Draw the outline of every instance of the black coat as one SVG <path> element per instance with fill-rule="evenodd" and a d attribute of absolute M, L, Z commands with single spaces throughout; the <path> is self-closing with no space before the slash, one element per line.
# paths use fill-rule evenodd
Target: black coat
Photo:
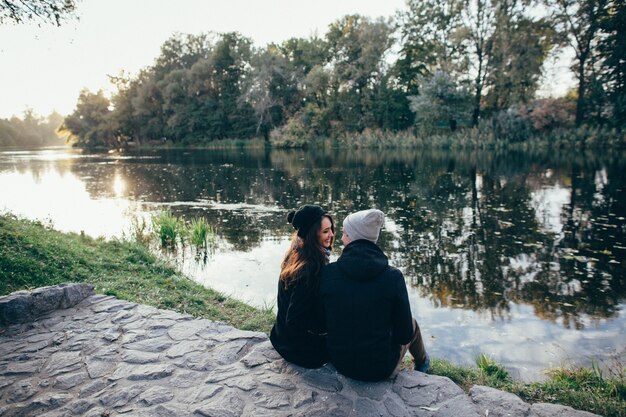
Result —
<path fill-rule="evenodd" d="M 387 258 L 377 245 L 367 240 L 356 240 L 346 246 L 341 256 L 337 261 L 324 267 L 320 280 L 320 294 L 326 318 L 327 344 L 331 361 L 338 371 L 351 378 L 368 381 L 376 381 L 389 377 L 394 370 L 399 360 L 400 346 L 409 343 L 413 335 L 412 318 L 406 285 L 403 275 L 399 270 L 389 265 Z"/>
<path fill-rule="evenodd" d="M 323 329 L 324 323 L 319 301 L 319 294 L 317 286 L 309 286 L 304 279 L 298 279 L 285 289 L 283 281 L 278 280 L 277 313 L 276 321 L 271 331 L 270 336 L 271 343 L 284 359 L 297 365 L 308 368 L 319 368 L 329 361 Z"/>

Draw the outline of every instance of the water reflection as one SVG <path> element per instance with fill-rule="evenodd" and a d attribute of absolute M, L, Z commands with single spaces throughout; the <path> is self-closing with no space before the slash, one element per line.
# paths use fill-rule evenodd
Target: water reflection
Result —
<path fill-rule="evenodd" d="M 417 314 L 430 330 L 434 348 L 470 362 L 473 349 L 493 352 L 525 369 L 518 344 L 530 344 L 528 362 L 539 358 L 545 363 L 588 347 L 595 352 L 589 336 L 599 337 L 603 352 L 625 347 L 623 314 L 626 270 L 626 198 L 623 193 L 626 172 L 623 154 L 609 157 L 592 154 L 465 152 L 349 151 L 309 152 L 256 149 L 212 151 L 159 151 L 125 154 L 90 154 L 63 150 L 0 154 L 0 206 L 31 217 L 51 218 L 57 228 L 84 231 L 93 235 L 118 236 L 129 227 L 131 215 L 146 216 L 165 207 L 186 218 L 203 216 L 216 229 L 218 242 L 214 253 L 177 255 L 181 269 L 199 281 L 258 305 L 273 304 L 278 266 L 291 232 L 283 220 L 285 211 L 305 203 L 318 203 L 332 211 L 339 225 L 348 212 L 376 206 L 388 215 L 379 243 L 412 284 L 411 295 Z M 452 347 L 456 342 L 466 346 L 457 352 Z M 601 327 L 603 336 L 594 334 Z"/>

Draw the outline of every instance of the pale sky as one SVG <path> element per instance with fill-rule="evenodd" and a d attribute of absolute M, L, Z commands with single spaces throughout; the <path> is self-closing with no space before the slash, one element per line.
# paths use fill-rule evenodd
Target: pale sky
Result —
<path fill-rule="evenodd" d="M 315 33 L 323 37 L 329 24 L 347 14 L 357 13 L 369 17 L 391 16 L 405 5 L 404 0 L 225 0 L 77 0 L 79 20 L 68 21 L 62 27 L 32 23 L 25 25 L 4 24 L 0 28 L 0 118 L 8 118 L 14 115 L 21 116 L 26 107 L 31 107 L 38 115 L 46 116 L 54 110 L 66 115 L 74 110 L 80 90 L 85 87 L 94 92 L 101 88 L 110 93 L 113 89 L 106 75 L 117 75 L 123 70 L 135 76 L 140 69 L 152 64 L 163 42 L 176 32 L 196 34 L 212 31 L 217 32 L 237 31 L 253 40 L 255 46 L 263 46 L 271 42 L 280 42 L 291 37 L 308 37 Z"/>

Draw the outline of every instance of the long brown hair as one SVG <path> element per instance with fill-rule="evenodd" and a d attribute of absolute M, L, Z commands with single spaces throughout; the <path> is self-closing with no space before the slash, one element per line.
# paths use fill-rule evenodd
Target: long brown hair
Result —
<path fill-rule="evenodd" d="M 300 238 L 295 231 L 293 234 L 290 247 L 286 253 L 281 265 L 280 279 L 287 289 L 296 279 L 304 279 L 307 286 L 317 286 L 319 273 L 321 269 L 328 261 L 326 250 L 330 248 L 325 248 L 320 245 L 318 240 L 318 236 L 324 218 L 328 218 L 331 223 L 331 229 L 333 233 L 333 237 L 331 240 L 331 247 L 334 241 L 334 221 L 330 215 L 324 214 L 321 218 L 314 223 L 304 238 Z"/>

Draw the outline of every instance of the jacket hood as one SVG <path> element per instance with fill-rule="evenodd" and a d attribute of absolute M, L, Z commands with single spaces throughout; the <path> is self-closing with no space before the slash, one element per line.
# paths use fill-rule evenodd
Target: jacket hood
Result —
<path fill-rule="evenodd" d="M 359 281 L 365 281 L 373 279 L 380 275 L 389 265 L 387 257 L 375 243 L 364 239 L 350 242 L 344 249 L 342 254 L 337 261 L 338 268 L 345 274 L 352 279 Z"/>

